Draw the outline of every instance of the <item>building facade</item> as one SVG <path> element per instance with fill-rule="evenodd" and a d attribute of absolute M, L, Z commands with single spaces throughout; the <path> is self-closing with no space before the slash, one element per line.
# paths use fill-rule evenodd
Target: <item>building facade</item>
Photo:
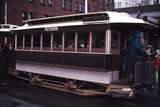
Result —
<path fill-rule="evenodd" d="M 147 5 L 153 5 L 160 4 L 160 0 L 114 0 L 114 7 L 115 9 L 120 8 L 134 7 L 142 6 Z"/>
<path fill-rule="evenodd" d="M 14 2 L 11 0 L 0 0 L 0 4 L 2 8 L 0 8 L 0 23 L 6 23 L 18 25 L 22 25 L 22 21 L 25 20 L 35 18 L 49 17 L 63 15 L 73 14 L 80 13 L 84 13 L 85 9 L 85 0 L 14 0 Z M 88 0 L 88 12 L 94 12 L 101 11 L 112 10 L 114 7 L 114 1 L 112 0 Z"/>

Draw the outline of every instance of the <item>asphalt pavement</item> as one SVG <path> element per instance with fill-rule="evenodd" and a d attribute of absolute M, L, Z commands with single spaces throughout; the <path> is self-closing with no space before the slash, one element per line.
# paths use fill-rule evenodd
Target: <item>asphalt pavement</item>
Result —
<path fill-rule="evenodd" d="M 123 98 L 116 98 L 109 96 L 100 96 L 84 97 L 67 93 L 62 92 L 49 89 L 37 86 L 34 86 L 29 83 L 29 82 L 19 79 L 12 77 L 11 77 L 7 79 L 1 79 L 0 82 L 0 107 L 160 107 L 160 96 L 157 95 L 156 92 L 149 92 L 141 95 L 133 99 Z"/>

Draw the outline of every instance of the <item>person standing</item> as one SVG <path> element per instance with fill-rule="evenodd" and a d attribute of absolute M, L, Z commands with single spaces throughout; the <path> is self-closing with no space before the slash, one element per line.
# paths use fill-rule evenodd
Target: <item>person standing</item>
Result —
<path fill-rule="evenodd" d="M 160 94 L 160 83 L 159 85 L 160 81 L 160 50 L 158 49 L 156 50 L 155 63 L 154 61 L 155 65 L 155 86 L 159 89 L 158 93 Z"/>
<path fill-rule="evenodd" d="M 126 53 L 126 67 L 128 75 L 129 85 L 135 85 L 135 65 L 137 61 L 142 60 L 145 55 L 145 51 L 143 47 L 143 42 L 142 44 L 143 40 L 142 42 L 143 36 L 142 37 L 141 32 L 138 31 L 134 31 L 133 33 L 132 31 L 131 38 L 128 43 Z"/>

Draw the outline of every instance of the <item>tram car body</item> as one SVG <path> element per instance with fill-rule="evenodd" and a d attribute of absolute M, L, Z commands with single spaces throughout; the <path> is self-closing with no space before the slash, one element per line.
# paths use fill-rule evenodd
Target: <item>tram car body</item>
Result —
<path fill-rule="evenodd" d="M 15 34 L 16 65 L 16 71 L 17 76 L 24 79 L 31 80 L 35 84 L 33 81 L 39 81 L 38 85 L 41 81 L 41 85 L 55 89 L 83 95 L 105 94 L 109 91 L 108 85 L 120 80 L 120 76 L 124 73 L 119 71 L 123 63 L 121 62 L 123 50 L 126 47 L 127 41 L 129 37 L 128 32 L 134 30 L 140 30 L 143 34 L 147 35 L 152 34 L 155 27 L 152 25 L 140 19 L 136 19 L 131 17 L 125 13 L 109 12 L 102 12 L 83 14 L 79 14 L 62 16 L 34 19 L 24 21 L 26 24 L 13 30 Z M 96 84 L 95 87 L 103 86 L 103 92 L 99 91 L 95 91 L 89 89 L 90 85 L 87 83 Z M 55 82 L 55 80 L 60 80 L 56 77 L 64 79 L 63 84 L 61 80 L 59 82 Z M 81 87 L 87 87 L 85 91 L 81 91 Z M 45 79 L 48 75 L 50 78 Z M 24 76 L 25 73 L 29 76 Z M 149 38 L 148 36 L 145 37 Z"/>

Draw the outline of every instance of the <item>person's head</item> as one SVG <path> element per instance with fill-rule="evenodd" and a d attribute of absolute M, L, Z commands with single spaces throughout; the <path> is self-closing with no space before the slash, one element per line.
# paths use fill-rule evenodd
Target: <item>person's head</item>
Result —
<path fill-rule="evenodd" d="M 131 40 L 140 40 L 143 45 L 144 43 L 144 36 L 142 32 L 138 31 L 133 31 L 131 34 Z"/>
<path fill-rule="evenodd" d="M 140 31 L 133 31 L 131 34 L 133 39 L 141 39 L 142 36 Z"/>
<path fill-rule="evenodd" d="M 160 55 L 160 49 L 157 49 L 156 52 L 157 55 Z"/>

